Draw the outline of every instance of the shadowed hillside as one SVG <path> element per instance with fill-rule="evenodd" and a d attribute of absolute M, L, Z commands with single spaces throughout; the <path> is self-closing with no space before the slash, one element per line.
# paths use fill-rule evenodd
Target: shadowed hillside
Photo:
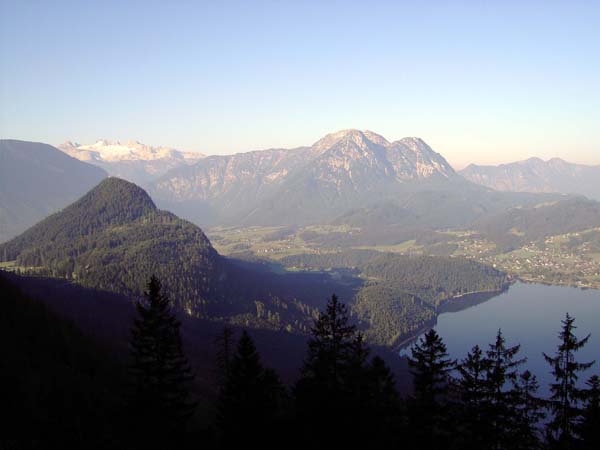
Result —
<path fill-rule="evenodd" d="M 68 156 L 59 150 L 47 144 L 14 140 L 0 140 L 0 243 L 17 235 L 48 215 L 61 209 L 78 198 L 107 176 L 106 171 Z"/>

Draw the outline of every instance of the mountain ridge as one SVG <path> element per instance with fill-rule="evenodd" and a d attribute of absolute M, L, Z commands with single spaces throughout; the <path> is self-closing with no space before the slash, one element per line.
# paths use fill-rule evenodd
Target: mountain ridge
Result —
<path fill-rule="evenodd" d="M 78 198 L 108 175 L 105 170 L 78 160 L 67 155 L 58 149 L 47 144 L 9 139 L 1 139 L 0 144 L 0 242 L 3 242 L 19 234 L 49 214 L 56 212 Z"/>
<path fill-rule="evenodd" d="M 588 165 L 571 163 L 561 158 L 553 158 L 545 160 L 535 157 L 528 159 L 500 165 L 481 165 L 471 164 L 458 173 L 469 181 L 497 190 L 508 192 L 521 192 L 548 193 L 553 192 L 583 195 L 593 199 L 600 200 L 600 165 Z"/>
<path fill-rule="evenodd" d="M 71 141 L 67 141 L 57 146 L 60 150 L 77 159 L 101 167 L 111 175 L 128 179 L 130 181 L 143 184 L 152 181 L 172 169 L 191 164 L 205 157 L 204 154 L 193 152 L 185 152 L 170 147 L 145 145 L 138 141 L 131 140 L 124 142 L 99 139 L 93 144 L 84 145 Z"/>
<path fill-rule="evenodd" d="M 357 207 L 369 202 L 369 197 L 375 195 L 392 196 L 405 185 L 440 180 L 460 180 L 443 156 L 435 152 L 423 141 L 417 138 L 406 138 L 391 143 L 375 132 L 350 129 L 328 134 L 310 146 L 287 150 L 274 149 L 222 156 L 210 156 L 191 166 L 172 170 L 148 186 L 149 191 L 158 204 L 195 222 L 210 225 L 222 223 L 263 224 L 266 220 L 278 224 L 330 220 L 352 207 Z"/>

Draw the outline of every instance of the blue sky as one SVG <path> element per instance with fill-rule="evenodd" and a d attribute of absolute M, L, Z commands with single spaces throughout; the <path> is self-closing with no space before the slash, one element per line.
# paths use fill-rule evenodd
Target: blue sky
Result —
<path fill-rule="evenodd" d="M 545 158 L 559 156 L 572 161 L 600 164 L 600 1 L 396 2 L 311 2 L 85 1 L 0 1 L 0 136 L 59 144 L 68 139 L 86 143 L 101 138 L 138 141 L 212 153 L 228 153 L 270 147 L 291 147 L 310 144 L 326 133 L 346 128 L 371 129 L 391 140 L 419 135 L 456 165 L 504 162 L 536 155 Z"/>

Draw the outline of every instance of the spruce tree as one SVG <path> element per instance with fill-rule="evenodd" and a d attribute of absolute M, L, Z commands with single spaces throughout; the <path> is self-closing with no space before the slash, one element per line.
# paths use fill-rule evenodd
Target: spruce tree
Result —
<path fill-rule="evenodd" d="M 448 396 L 450 384 L 450 375 L 456 364 L 454 360 L 449 359 L 446 347 L 439 335 L 432 329 L 413 346 L 411 351 L 412 355 L 409 359 L 409 366 L 413 375 L 414 393 L 409 404 L 409 425 L 414 434 L 414 448 L 424 448 L 437 449 L 444 448 L 447 444 L 446 440 L 448 433 Z"/>
<path fill-rule="evenodd" d="M 218 386 L 222 389 L 230 375 L 232 357 L 234 349 L 233 340 L 233 332 L 230 328 L 225 327 L 220 335 L 214 340 L 217 347 L 216 356 L 216 377 Z"/>
<path fill-rule="evenodd" d="M 327 304 L 325 313 L 320 314 L 311 331 L 311 338 L 308 344 L 308 353 L 302 369 L 302 380 L 328 388 L 326 389 L 334 395 L 342 391 L 344 384 L 344 377 L 352 361 L 356 343 L 356 327 L 350 324 L 347 307 L 338 300 L 337 296 L 333 295 Z"/>
<path fill-rule="evenodd" d="M 551 396 L 548 405 L 553 417 L 547 426 L 547 438 L 552 448 L 571 449 L 576 447 L 579 440 L 577 434 L 577 424 L 581 416 L 580 404 L 584 396 L 584 391 L 577 386 L 578 374 L 592 366 L 593 362 L 579 363 L 576 359 L 576 353 L 585 346 L 591 335 L 579 340 L 574 333 L 575 327 L 573 318 L 567 313 L 565 318 L 562 322 L 563 326 L 559 336 L 560 342 L 554 357 L 550 356 L 544 353 L 544 357 L 553 370 L 551 372 L 555 381 L 550 387 Z"/>
<path fill-rule="evenodd" d="M 500 450 L 506 448 L 510 443 L 510 430 L 515 427 L 511 392 L 507 388 L 508 383 L 514 383 L 518 376 L 517 367 L 523 364 L 527 359 L 515 359 L 520 349 L 520 345 L 506 347 L 506 341 L 500 329 L 494 343 L 489 345 L 486 355 L 488 368 L 486 376 L 487 389 L 489 396 L 486 417 L 491 427 L 491 435 L 493 439 L 491 448 Z"/>
<path fill-rule="evenodd" d="M 375 356 L 368 365 L 367 370 L 367 378 L 369 381 L 368 398 L 368 402 L 365 408 L 367 420 L 367 428 L 372 440 L 369 445 L 373 448 L 382 448 L 397 447 L 397 441 L 396 436 L 398 433 L 398 428 L 402 426 L 401 419 L 401 407 L 394 376 L 392 372 L 381 357 Z"/>
<path fill-rule="evenodd" d="M 134 321 L 130 343 L 130 352 L 131 362 L 130 371 L 133 384 L 131 399 L 132 413 L 135 417 L 136 429 L 134 438 L 140 446 L 158 447 L 168 442 L 175 442 L 183 436 L 186 423 L 193 413 L 196 405 L 190 400 L 190 384 L 193 379 L 190 365 L 183 351 L 180 333 L 180 323 L 171 310 L 169 298 L 161 292 L 161 282 L 153 275 L 148 284 L 144 300 L 136 303 L 137 317 Z"/>
<path fill-rule="evenodd" d="M 350 350 L 343 377 L 344 390 L 353 395 L 361 404 L 366 406 L 370 392 L 370 387 L 369 372 L 367 368 L 370 350 L 365 344 L 363 335 L 357 332 L 351 344 Z"/>
<path fill-rule="evenodd" d="M 385 363 L 380 357 L 375 357 L 370 363 L 368 359 L 371 350 L 366 346 L 362 333 L 357 333 L 352 343 L 348 366 L 343 381 L 344 401 L 343 399 L 344 412 L 342 416 L 345 424 L 352 432 L 351 443 L 359 447 L 372 446 L 377 442 L 380 446 L 389 444 L 392 440 L 395 417 L 397 416 L 397 397 L 393 375 Z"/>
<path fill-rule="evenodd" d="M 512 414 L 514 415 L 513 426 L 509 434 L 509 443 L 506 448 L 517 450 L 532 450 L 541 448 L 541 442 L 539 434 L 539 425 L 541 421 L 545 416 L 544 409 L 544 401 L 536 396 L 539 386 L 536 377 L 527 370 L 522 373 L 514 380 L 511 392 L 512 400 Z"/>
<path fill-rule="evenodd" d="M 356 327 L 350 323 L 346 306 L 338 300 L 334 294 L 328 302 L 325 312 L 320 314 L 311 331 L 312 335 L 308 343 L 308 351 L 301 373 L 301 377 L 295 387 L 296 401 L 298 416 L 302 426 L 306 428 L 309 435 L 307 445 L 340 445 L 343 440 L 356 443 L 362 433 L 355 425 L 360 422 L 361 408 L 365 392 L 365 380 L 366 360 L 368 353 L 362 338 L 357 332 Z M 340 428 L 347 428 L 352 432 L 341 432 Z"/>
<path fill-rule="evenodd" d="M 375 411 L 376 416 L 383 418 L 388 417 L 397 413 L 399 398 L 396 388 L 395 378 L 391 370 L 386 364 L 384 360 L 379 356 L 375 356 L 371 361 L 368 367 L 368 378 L 371 385 L 370 394 L 371 410 Z"/>
<path fill-rule="evenodd" d="M 580 433 L 583 443 L 582 448 L 586 450 L 596 449 L 600 448 L 600 377 L 594 374 L 587 382 L 587 388 L 584 393 L 585 403 L 582 415 L 582 420 L 580 429 Z"/>
<path fill-rule="evenodd" d="M 285 396 L 285 390 L 282 385 L 277 374 L 272 370 L 264 368 L 254 343 L 245 330 L 238 342 L 236 351 L 231 360 L 229 374 L 220 393 L 218 412 L 218 424 L 221 434 L 221 442 L 225 448 L 232 448 L 241 444 L 269 446 L 263 430 L 273 427 L 281 411 L 281 407 Z"/>
<path fill-rule="evenodd" d="M 490 410 L 489 403 L 489 391 L 486 377 L 489 370 L 489 361 L 484 355 L 480 347 L 476 345 L 461 362 L 458 368 L 459 375 L 456 381 L 456 386 L 459 399 L 461 413 L 458 425 L 461 431 L 460 438 L 463 443 L 462 447 L 466 449 L 473 449 L 490 448 L 491 444 L 491 432 L 488 418 L 486 413 Z"/>

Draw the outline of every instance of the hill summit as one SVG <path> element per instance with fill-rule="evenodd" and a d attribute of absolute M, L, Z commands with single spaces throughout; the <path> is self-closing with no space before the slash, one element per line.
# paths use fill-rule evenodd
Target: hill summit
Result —
<path fill-rule="evenodd" d="M 49 276 L 72 279 L 86 286 L 133 296 L 141 296 L 145 284 L 151 275 L 156 274 L 168 285 L 180 306 L 193 311 L 192 303 L 201 305 L 209 300 L 211 292 L 208 280 L 219 280 L 220 258 L 202 231 L 197 227 L 167 212 L 158 210 L 146 192 L 134 184 L 118 178 L 107 178 L 77 201 L 63 210 L 48 217 L 14 239 L 0 246 L 0 258 L 6 261 L 15 261 L 17 266 L 31 268 Z M 194 286 L 182 286 L 181 279 L 188 281 Z M 203 315 L 204 311 L 197 310 L 198 315 Z"/>
<path fill-rule="evenodd" d="M 168 212 L 159 210 L 145 191 L 133 183 L 117 178 L 107 178 L 66 209 L 48 217 L 19 236 L 0 246 L 0 261 L 9 261 L 23 272 L 71 280 L 85 287 L 122 294 L 134 300 L 141 297 L 151 276 L 156 275 L 178 311 L 193 317 L 239 324 L 249 327 L 306 331 L 312 319 L 312 309 L 287 292 L 299 290 L 297 285 L 286 283 L 278 276 L 242 267 L 220 256 L 200 228 Z"/>

